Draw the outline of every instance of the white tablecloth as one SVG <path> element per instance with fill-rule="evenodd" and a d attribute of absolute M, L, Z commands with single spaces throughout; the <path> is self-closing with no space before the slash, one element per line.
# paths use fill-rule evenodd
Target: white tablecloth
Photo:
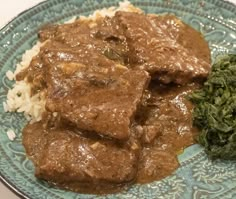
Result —
<path fill-rule="evenodd" d="M 8 22 L 12 19 L 18 14 L 26 9 L 31 7 L 37 4 L 38 3 L 44 1 L 42 0 L 0 0 L 0 28 L 2 27 Z M 0 182 L 0 198 L 3 199 L 19 199 L 15 194 L 10 191 Z M 236 4 L 236 0 L 228 0 L 230 1 Z"/>

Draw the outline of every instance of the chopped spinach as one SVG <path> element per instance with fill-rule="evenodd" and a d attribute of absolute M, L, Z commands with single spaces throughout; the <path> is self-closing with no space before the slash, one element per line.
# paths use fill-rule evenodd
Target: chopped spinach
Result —
<path fill-rule="evenodd" d="M 198 138 L 198 142 L 205 147 L 207 154 L 213 159 L 219 158 L 226 159 L 236 159 L 236 55 L 231 54 L 218 57 L 216 61 L 212 66 L 212 70 L 207 80 L 204 84 L 202 89 L 196 91 L 189 95 L 189 99 L 196 105 L 193 112 L 193 122 L 201 131 Z"/>

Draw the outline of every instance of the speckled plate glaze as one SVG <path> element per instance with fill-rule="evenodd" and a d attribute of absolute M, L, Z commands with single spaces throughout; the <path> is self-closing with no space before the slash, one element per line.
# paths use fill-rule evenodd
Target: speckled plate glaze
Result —
<path fill-rule="evenodd" d="M 76 15 L 87 15 L 97 9 L 113 6 L 118 4 L 118 0 L 49 0 L 34 7 L 26 11 L 17 17 L 0 31 L 0 173 L 2 181 L 6 183 L 10 188 L 23 198 L 40 199 L 64 199 L 117 198 L 142 199 L 146 198 L 167 199 L 201 199 L 215 198 L 222 199 L 231 199 L 236 198 L 236 161 L 212 161 L 208 159 L 203 150 L 199 145 L 194 145 L 188 148 L 179 157 L 181 167 L 172 175 L 160 181 L 144 185 L 134 185 L 128 190 L 118 194 L 102 196 L 87 195 L 79 194 L 50 187 L 44 182 L 38 181 L 34 176 L 34 168 L 32 164 L 26 157 L 24 149 L 21 143 L 21 131 L 26 122 L 24 118 L 21 114 L 11 113 L 4 113 L 2 103 L 6 98 L 7 90 L 11 87 L 12 83 L 7 80 L 5 73 L 8 69 L 14 70 L 17 62 L 19 62 L 23 53 L 26 49 L 30 49 L 37 39 L 37 31 L 40 26 L 46 23 L 52 23 L 66 20 Z M 232 4 L 218 0 L 155 0 L 157 1 L 145 0 L 141 1 L 133 0 L 132 3 L 149 13 L 173 13 L 182 18 L 184 21 L 203 33 L 210 46 L 213 60 L 217 54 L 233 52 L 236 53 L 236 7 Z M 7 138 L 6 131 L 11 128 L 17 133 L 17 138 L 12 142 Z"/>

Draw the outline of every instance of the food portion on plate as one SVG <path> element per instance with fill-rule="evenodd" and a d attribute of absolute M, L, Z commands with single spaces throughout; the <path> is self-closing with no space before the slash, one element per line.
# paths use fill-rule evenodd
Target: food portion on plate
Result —
<path fill-rule="evenodd" d="M 219 56 L 215 62 L 212 67 L 212 71 L 209 76 L 202 89 L 196 91 L 192 93 L 189 97 L 195 105 L 193 114 L 193 118 L 195 126 L 198 126 L 201 132 L 198 138 L 198 142 L 205 147 L 207 154 L 213 159 L 219 158 L 224 159 L 236 159 L 236 55 L 230 54 L 229 55 Z"/>
<path fill-rule="evenodd" d="M 163 15 L 145 14 L 139 9 L 126 2 L 116 9 L 112 8 L 96 12 L 88 17 L 83 17 L 70 23 L 44 26 L 39 32 L 39 42 L 31 51 L 26 53 L 14 74 L 8 73 L 9 78 L 15 78 L 16 82 L 13 89 L 9 91 L 5 110 L 23 112 L 30 121 L 23 130 L 23 142 L 27 155 L 34 163 L 36 177 L 63 188 L 78 192 L 99 194 L 116 192 L 134 183 L 146 183 L 162 179 L 175 171 L 179 165 L 177 156 L 185 147 L 194 144 L 198 132 L 192 123 L 192 115 L 193 105 L 187 98 L 188 94 L 200 88 L 210 72 L 210 51 L 207 43 L 201 34 L 172 14 Z"/>

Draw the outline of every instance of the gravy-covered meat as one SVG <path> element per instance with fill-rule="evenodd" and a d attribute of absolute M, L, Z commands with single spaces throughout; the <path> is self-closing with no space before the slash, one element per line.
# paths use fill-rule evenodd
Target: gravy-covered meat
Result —
<path fill-rule="evenodd" d="M 95 53 L 93 54 L 89 54 L 92 58 L 90 64 L 85 64 L 84 58 L 79 56 L 74 52 L 66 52 L 64 53 L 53 50 L 55 51 L 47 51 L 45 57 L 49 70 L 48 69 L 47 82 L 48 88 L 46 106 L 47 109 L 52 112 L 58 112 L 66 119 L 76 124 L 79 129 L 90 131 L 118 139 L 128 139 L 130 135 L 130 127 L 137 107 L 141 100 L 144 89 L 146 88 L 149 80 L 149 76 L 145 71 L 129 70 L 125 67 Z M 62 54 L 70 57 L 71 62 L 65 61 L 61 62 L 61 56 Z M 50 57 L 54 57 L 53 61 Z"/>
<path fill-rule="evenodd" d="M 33 84 L 33 89 L 43 89 L 47 83 L 45 79 L 48 69 L 47 64 L 44 59 L 45 55 L 50 55 L 50 61 L 69 62 L 77 62 L 80 64 L 96 66 L 108 67 L 115 62 L 123 65 L 126 58 L 127 47 L 126 40 L 123 36 L 117 33 L 115 34 L 116 30 L 110 18 L 105 18 L 104 20 L 95 22 L 79 20 L 71 24 L 55 25 L 48 25 L 41 29 L 39 33 L 39 37 L 43 44 L 38 55 L 34 57 L 29 67 L 17 74 L 17 80 L 22 80 L 26 77 L 28 81 Z"/>
<path fill-rule="evenodd" d="M 179 166 L 177 155 L 186 147 L 194 143 L 194 138 L 197 132 L 192 125 L 192 104 L 186 99 L 186 95 L 197 88 L 208 74 L 210 69 L 210 54 L 208 46 L 200 33 L 182 22 L 176 17 L 171 15 L 159 16 L 142 14 L 139 9 L 137 13 L 117 11 L 112 17 L 104 17 L 100 16 L 96 19 L 80 19 L 70 24 L 50 25 L 43 27 L 39 32 L 39 38 L 42 43 L 39 54 L 32 59 L 30 66 L 19 73 L 15 79 L 20 80 L 26 80 L 31 86 L 31 95 L 42 93 L 45 111 L 42 121 L 27 125 L 23 131 L 23 143 L 27 154 L 32 160 L 36 168 L 35 176 L 63 188 L 78 192 L 99 194 L 116 192 L 133 183 L 146 183 L 161 179 L 173 173 Z"/>
<path fill-rule="evenodd" d="M 185 84 L 195 79 L 204 79 L 208 74 L 210 70 L 210 63 L 202 59 L 195 56 L 193 50 L 190 54 L 189 50 L 178 43 L 175 38 L 169 37 L 168 29 L 164 29 L 159 27 L 154 16 L 148 18 L 146 15 L 142 14 L 123 12 L 117 12 L 115 16 L 120 23 L 120 27 L 123 28 L 126 37 L 129 45 L 131 65 L 136 68 L 142 69 L 148 71 L 153 77 L 158 79 L 164 83 L 168 83 L 173 82 L 180 84 Z"/>
<path fill-rule="evenodd" d="M 179 166 L 179 165 L 176 154 L 168 151 L 169 150 L 164 150 L 160 149 L 157 147 L 151 147 L 149 148 L 144 148 L 142 151 L 139 164 L 139 169 L 137 177 L 137 182 L 140 183 L 146 183 L 151 182 L 155 180 L 159 180 L 164 178 L 168 176 L 174 172 Z"/>
<path fill-rule="evenodd" d="M 47 32 L 53 31 L 52 34 L 44 33 L 42 38 L 46 37 L 50 38 L 53 37 L 53 41 L 47 41 L 45 45 L 41 48 L 40 54 L 31 63 L 30 69 L 28 69 L 28 81 L 30 81 L 32 75 L 42 78 L 39 82 L 44 82 L 47 88 L 46 107 L 48 111 L 54 112 L 58 112 L 66 119 L 74 123 L 80 129 L 90 131 L 118 139 L 128 139 L 130 135 L 130 127 L 132 123 L 132 119 L 141 100 L 143 92 L 147 86 L 150 78 L 147 72 L 139 70 L 130 70 L 125 66 L 121 64 L 119 59 L 115 59 L 115 52 L 123 52 L 120 46 L 124 46 L 111 40 L 107 41 L 97 36 L 98 32 L 97 27 L 92 29 L 88 23 L 82 22 L 75 22 L 77 23 L 55 27 L 56 30 L 47 29 Z M 34 84 L 34 88 L 39 87 L 38 84 Z M 36 65 L 41 65 L 40 70 Z M 109 30 L 110 25 L 106 25 Z M 35 60 L 40 63 L 35 64 Z"/>
<path fill-rule="evenodd" d="M 193 55 L 199 59 L 201 59 L 205 61 L 205 62 L 209 64 L 210 62 L 210 50 L 208 44 L 204 39 L 203 35 L 190 26 L 181 21 L 180 19 L 173 15 L 168 14 L 166 15 L 148 15 L 148 17 L 152 22 L 153 23 L 169 37 L 173 40 L 176 40 L 176 42 L 188 50 Z"/>
<path fill-rule="evenodd" d="M 146 108 L 146 114 L 145 125 L 158 125 L 159 129 L 162 133 L 161 137 L 166 137 L 166 141 L 173 139 L 172 146 L 174 143 L 174 150 L 180 150 L 178 144 L 182 145 L 182 141 L 186 143 L 183 145 L 191 145 L 194 141 L 192 135 L 193 132 L 196 132 L 196 130 L 193 126 L 192 121 L 192 112 L 193 106 L 191 102 L 187 98 L 187 94 L 197 89 L 200 85 L 193 84 L 182 86 L 171 85 L 165 86 L 167 85 L 159 84 L 158 86 L 154 84 L 150 85 L 150 90 L 152 94 L 150 99 Z M 175 139 L 173 135 L 175 135 Z"/>
<path fill-rule="evenodd" d="M 26 126 L 23 132 L 23 143 L 30 158 L 35 162 L 36 168 L 35 174 L 38 178 L 43 179 L 60 186 L 81 192 L 102 193 L 106 193 L 113 192 L 123 185 L 130 183 L 135 180 L 137 171 L 139 146 L 134 140 L 123 144 L 119 144 L 108 140 L 102 140 L 98 138 L 87 138 L 74 132 L 68 128 L 49 129 L 44 127 L 47 124 L 41 122 Z"/>
<path fill-rule="evenodd" d="M 89 74 L 94 77 L 84 78 L 77 78 L 69 80 L 63 85 L 60 81 L 60 79 L 52 79 L 56 80 L 50 85 L 49 94 L 47 101 L 46 108 L 53 112 L 58 112 L 66 119 L 76 124 L 81 129 L 95 132 L 115 138 L 120 139 L 128 139 L 130 135 L 130 127 L 139 102 L 141 101 L 142 93 L 148 80 L 148 76 L 145 72 L 137 71 L 126 71 L 118 77 L 110 75 L 109 78 L 102 76 L 104 75 Z M 70 95 L 66 94 L 70 92 Z"/>
<path fill-rule="evenodd" d="M 139 126 L 141 132 L 142 130 L 142 142 L 144 147 L 140 158 L 138 178 L 138 182 L 142 183 L 146 182 L 150 182 L 154 179 L 160 179 L 167 176 L 171 173 L 175 171 L 178 166 L 177 155 L 179 153 L 186 147 L 196 142 L 194 139 L 197 134 L 197 129 L 193 127 L 191 114 L 193 107 L 191 103 L 186 98 L 187 94 L 198 88 L 198 85 L 193 84 L 184 86 L 177 86 L 175 85 L 169 86 L 153 83 L 150 86 L 151 97 L 147 101 L 147 106 L 141 108 L 136 120 L 143 126 Z"/>

